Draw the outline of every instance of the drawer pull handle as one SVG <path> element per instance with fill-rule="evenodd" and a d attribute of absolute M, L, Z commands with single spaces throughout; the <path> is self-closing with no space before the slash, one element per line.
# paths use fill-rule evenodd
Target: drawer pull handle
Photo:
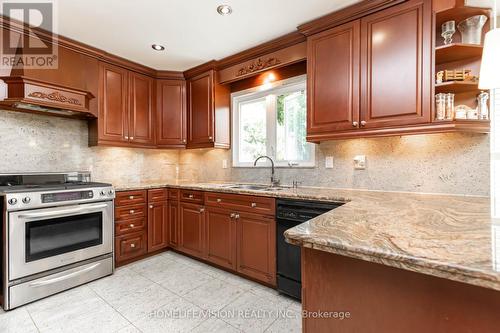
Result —
<path fill-rule="evenodd" d="M 136 225 L 133 224 L 128 225 L 132 228 Z"/>
<path fill-rule="evenodd" d="M 135 210 L 130 210 L 129 212 L 130 214 L 134 214 L 135 212 Z"/>
<path fill-rule="evenodd" d="M 188 197 L 190 199 L 194 198 L 194 195 L 193 194 L 189 194 Z"/>
<path fill-rule="evenodd" d="M 133 243 L 131 244 L 130 245 L 131 248 L 135 248 L 136 245 Z"/>
<path fill-rule="evenodd" d="M 134 196 L 132 195 L 128 197 L 130 198 L 128 199 L 133 200 L 134 198 Z"/>
<path fill-rule="evenodd" d="M 257 208 L 257 203 L 251 203 L 251 207 L 255 208 L 256 206 Z"/>
<path fill-rule="evenodd" d="M 223 200 L 219 198 L 218 197 L 216 201 L 219 203 Z"/>

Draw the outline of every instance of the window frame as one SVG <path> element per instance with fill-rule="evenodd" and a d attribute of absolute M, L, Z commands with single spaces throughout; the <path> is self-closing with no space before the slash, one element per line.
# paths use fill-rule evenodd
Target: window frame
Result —
<path fill-rule="evenodd" d="M 312 168 L 316 167 L 316 148 L 314 144 L 312 147 L 311 156 L 311 160 L 307 161 L 276 161 L 276 152 L 275 150 L 277 137 L 276 132 L 276 114 L 277 110 L 276 106 L 277 98 L 280 94 L 307 89 L 306 75 L 302 75 L 296 77 L 237 92 L 231 94 L 232 116 L 232 167 L 244 167 L 251 168 L 268 167 L 268 162 L 259 163 L 255 166 L 250 162 L 239 162 L 239 155 L 240 123 L 240 105 L 246 102 L 255 101 L 264 98 L 266 99 L 266 152 L 272 158 L 275 163 L 275 167 L 284 168 Z"/>

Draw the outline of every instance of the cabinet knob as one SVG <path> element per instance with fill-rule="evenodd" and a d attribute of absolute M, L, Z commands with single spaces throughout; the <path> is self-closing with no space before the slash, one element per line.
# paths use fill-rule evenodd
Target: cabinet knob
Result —
<path fill-rule="evenodd" d="M 213 140 L 213 137 L 211 136 L 209 136 L 209 140 Z"/>
<path fill-rule="evenodd" d="M 352 124 L 353 127 L 358 127 L 358 122 L 354 121 Z"/>
<path fill-rule="evenodd" d="M 255 208 L 256 206 L 257 208 L 257 203 L 252 202 L 251 205 L 251 207 Z"/>
<path fill-rule="evenodd" d="M 124 139 L 127 140 L 130 138 L 128 136 L 124 136 Z"/>
<path fill-rule="evenodd" d="M 188 141 L 184 139 L 183 142 L 184 143 L 186 143 Z"/>
<path fill-rule="evenodd" d="M 134 196 L 132 195 L 128 197 L 130 198 L 128 199 L 133 200 L 134 198 Z"/>
<path fill-rule="evenodd" d="M 360 122 L 361 126 L 365 126 L 367 124 L 366 121 L 364 121 L 364 120 Z"/>
<path fill-rule="evenodd" d="M 194 196 L 193 194 L 189 194 L 188 197 L 189 198 L 191 199 L 195 197 Z"/>
<path fill-rule="evenodd" d="M 132 228 L 136 226 L 133 224 L 128 225 Z"/>
<path fill-rule="evenodd" d="M 205 208 L 200 208 L 199 212 L 202 213 L 205 211 Z"/>
<path fill-rule="evenodd" d="M 130 140 L 134 140 L 134 137 L 130 137 Z"/>
<path fill-rule="evenodd" d="M 217 198 L 216 200 L 219 204 L 222 200 L 220 198 Z"/>
<path fill-rule="evenodd" d="M 235 218 L 236 214 L 235 213 L 231 213 L 230 216 L 230 218 Z"/>
<path fill-rule="evenodd" d="M 149 205 L 149 208 L 153 208 L 153 205 Z"/>
<path fill-rule="evenodd" d="M 240 217 L 240 215 L 239 214 L 235 214 L 235 219 L 239 219 Z"/>
<path fill-rule="evenodd" d="M 131 244 L 130 245 L 131 248 L 135 248 L 136 245 L 133 243 Z"/>
<path fill-rule="evenodd" d="M 129 212 L 130 214 L 134 214 L 135 212 L 135 210 L 130 210 Z"/>

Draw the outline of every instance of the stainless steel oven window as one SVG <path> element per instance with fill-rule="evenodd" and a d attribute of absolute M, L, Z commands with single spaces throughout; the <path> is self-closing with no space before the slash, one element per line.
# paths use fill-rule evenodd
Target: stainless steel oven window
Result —
<path fill-rule="evenodd" d="M 26 262 L 29 262 L 77 250 L 102 244 L 103 240 L 102 234 L 103 224 L 103 219 L 102 212 L 91 213 L 73 216 L 55 218 L 46 220 L 32 221 L 25 224 L 25 254 Z"/>

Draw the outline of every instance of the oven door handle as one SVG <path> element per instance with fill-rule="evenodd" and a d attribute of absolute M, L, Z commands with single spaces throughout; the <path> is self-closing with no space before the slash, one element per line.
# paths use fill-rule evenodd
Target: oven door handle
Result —
<path fill-rule="evenodd" d="M 39 287 L 48 285 L 63 281 L 77 276 L 83 274 L 96 268 L 102 264 L 99 262 L 90 266 L 74 272 L 61 276 L 54 278 L 41 281 L 34 282 L 29 284 L 29 286 L 34 287 Z"/>
<path fill-rule="evenodd" d="M 49 217 L 54 217 L 75 214 L 79 214 L 86 213 L 94 211 L 98 209 L 106 208 L 109 205 L 105 204 L 100 204 L 96 205 L 92 205 L 80 206 L 76 208 L 67 209 L 63 209 L 55 211 L 44 212 L 32 213 L 28 213 L 20 214 L 18 218 L 25 219 L 35 219 Z"/>

